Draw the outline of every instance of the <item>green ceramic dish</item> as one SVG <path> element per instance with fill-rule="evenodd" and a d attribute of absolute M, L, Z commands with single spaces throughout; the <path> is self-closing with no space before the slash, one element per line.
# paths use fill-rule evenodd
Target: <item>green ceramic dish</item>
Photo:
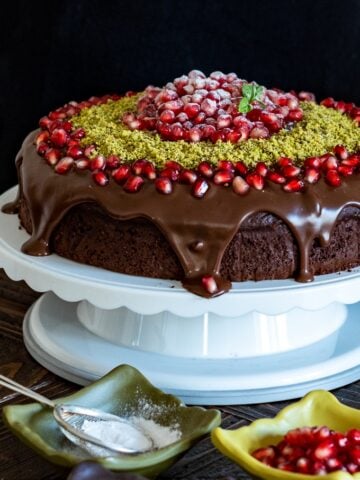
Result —
<path fill-rule="evenodd" d="M 217 427 L 211 434 L 214 445 L 224 454 L 237 463 L 255 479 L 274 480 L 309 480 L 319 476 L 301 474 L 283 471 L 265 465 L 254 458 L 251 454 L 255 449 L 278 443 L 287 432 L 292 429 L 305 426 L 318 426 L 325 425 L 330 428 L 344 433 L 351 428 L 360 428 L 360 411 L 342 404 L 329 392 L 320 390 L 309 393 L 301 400 L 283 409 L 272 419 L 262 419 L 254 421 L 248 426 L 233 430 L 225 430 Z M 340 471 L 321 476 L 322 480 L 360 480 L 360 473 L 352 475 L 348 473 Z"/>
<path fill-rule="evenodd" d="M 127 365 L 123 365 L 116 368 L 97 381 L 74 394 L 57 400 L 57 402 L 102 409 L 103 411 L 121 415 L 147 416 L 163 426 L 177 425 L 182 434 L 180 440 L 163 448 L 153 451 L 132 456 L 118 456 L 103 458 L 95 458 L 96 462 L 108 469 L 116 471 L 123 471 L 142 474 L 150 478 L 155 478 L 159 473 L 168 468 L 188 449 L 199 439 L 221 423 L 221 413 L 216 410 L 208 410 L 198 407 L 186 407 L 178 398 L 167 394 L 156 388 L 136 369 Z M 36 403 L 24 405 L 6 406 L 3 410 L 4 421 L 13 432 L 30 447 L 51 462 L 62 466 L 71 467 L 83 461 L 88 460 L 90 456 L 67 441 L 59 429 L 53 417 L 51 410 Z"/>

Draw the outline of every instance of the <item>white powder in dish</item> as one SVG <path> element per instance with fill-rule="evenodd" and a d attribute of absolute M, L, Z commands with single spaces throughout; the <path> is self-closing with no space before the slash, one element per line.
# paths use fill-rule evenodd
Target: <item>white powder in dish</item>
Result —
<path fill-rule="evenodd" d="M 161 425 L 152 420 L 137 416 L 130 416 L 126 422 L 108 421 L 100 421 L 96 422 L 85 420 L 82 425 L 82 430 L 86 433 L 108 444 L 120 446 L 137 451 L 145 451 L 154 448 L 161 448 L 175 442 L 180 439 L 181 435 L 178 424 L 169 427 Z"/>
<path fill-rule="evenodd" d="M 137 426 L 147 434 L 153 441 L 156 448 L 161 448 L 175 442 L 181 438 L 181 432 L 178 424 L 173 424 L 175 425 L 165 427 L 157 423 L 153 420 L 147 419 L 140 417 L 133 416 L 129 418 L 132 423 Z"/>
<path fill-rule="evenodd" d="M 131 425 L 132 423 L 112 421 L 91 421 L 85 420 L 82 425 L 82 430 L 87 434 L 103 442 L 106 442 L 107 445 L 119 446 L 136 451 L 144 451 L 152 448 L 152 443 L 146 434 L 142 433 L 141 429 Z"/>

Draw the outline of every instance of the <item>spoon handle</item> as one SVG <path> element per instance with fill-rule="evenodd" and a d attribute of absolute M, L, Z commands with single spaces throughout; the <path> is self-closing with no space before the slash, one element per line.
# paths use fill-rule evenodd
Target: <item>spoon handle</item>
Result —
<path fill-rule="evenodd" d="M 49 399 L 38 393 L 22 385 L 7 377 L 0 374 L 0 385 L 1 385 L 11 390 L 21 394 L 30 398 L 42 404 L 54 408 L 56 404 Z"/>

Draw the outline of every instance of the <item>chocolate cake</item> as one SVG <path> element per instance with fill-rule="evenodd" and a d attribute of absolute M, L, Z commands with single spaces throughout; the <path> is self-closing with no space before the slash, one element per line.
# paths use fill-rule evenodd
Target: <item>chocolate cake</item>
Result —
<path fill-rule="evenodd" d="M 21 223 L 31 236 L 22 249 L 29 255 L 47 255 L 53 252 L 75 261 L 127 274 L 181 280 L 186 288 L 199 295 L 210 297 L 226 292 L 234 281 L 293 278 L 303 282 L 311 281 L 314 276 L 348 269 L 360 265 L 360 175 L 360 109 L 353 104 L 327 99 L 317 104 L 314 95 L 307 92 L 284 92 L 278 89 L 268 89 L 230 74 L 214 72 L 207 78 L 202 72 L 193 71 L 160 88 L 150 86 L 138 94 L 129 91 L 125 96 L 110 95 L 67 104 L 40 120 L 40 129 L 27 137 L 18 155 L 19 194 L 15 202 L 4 207 L 6 213 L 19 213 Z"/>

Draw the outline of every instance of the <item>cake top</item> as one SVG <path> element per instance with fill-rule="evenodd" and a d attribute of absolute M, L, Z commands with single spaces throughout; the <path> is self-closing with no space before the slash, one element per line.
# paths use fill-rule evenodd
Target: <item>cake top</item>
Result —
<path fill-rule="evenodd" d="M 209 179 L 216 184 L 233 187 L 237 194 L 245 194 L 250 186 L 261 191 L 269 180 L 282 185 L 286 192 L 301 192 L 308 183 L 316 183 L 323 174 L 327 182 L 334 187 L 341 185 L 341 177 L 353 174 L 360 164 L 358 152 L 360 148 L 360 109 L 352 103 L 347 103 L 329 98 L 317 105 L 314 95 L 308 92 L 285 92 L 279 89 L 268 89 L 255 83 L 241 79 L 234 73 L 212 72 L 208 78 L 200 71 L 194 70 L 161 87 L 149 86 L 141 93 L 128 92 L 125 96 L 109 95 L 100 98 L 92 97 L 83 103 L 71 102 L 42 118 L 39 123 L 42 130 L 36 140 L 37 150 L 59 174 L 66 174 L 70 169 L 91 170 L 95 184 L 106 186 L 112 178 L 131 193 L 139 190 L 145 181 L 154 180 L 160 193 L 171 193 L 174 181 L 191 184 L 196 197 L 201 198 L 209 188 Z"/>

